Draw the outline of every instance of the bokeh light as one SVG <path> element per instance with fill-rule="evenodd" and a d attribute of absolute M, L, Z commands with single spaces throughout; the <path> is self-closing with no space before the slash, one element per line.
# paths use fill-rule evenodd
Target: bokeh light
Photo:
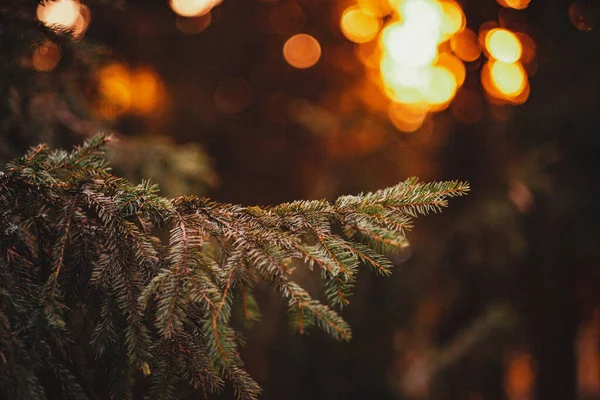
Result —
<path fill-rule="evenodd" d="M 173 11 L 179 15 L 183 17 L 194 17 L 203 15 L 211 11 L 211 9 L 218 5 L 223 0 L 170 0 L 170 5 Z"/>
<path fill-rule="evenodd" d="M 382 34 L 382 42 L 383 46 L 396 63 L 403 67 L 414 68 L 422 67 L 431 64 L 435 59 L 437 55 L 437 42 L 435 36 L 426 31 L 416 32 L 413 28 L 417 25 L 412 25 L 395 23 L 388 26 Z"/>
<path fill-rule="evenodd" d="M 531 0 L 497 0 L 498 4 L 499 4 L 504 7 L 509 8 L 520 10 L 527 8 Z"/>
<path fill-rule="evenodd" d="M 138 70 L 130 73 L 130 84 L 132 92 L 131 103 L 131 108 L 134 113 L 141 115 L 146 115 L 156 111 L 164 100 L 164 88 L 160 79 L 154 71 L 148 68 L 142 68 Z"/>
<path fill-rule="evenodd" d="M 297 34 L 288 39 L 284 45 L 283 50 L 283 54 L 286 61 L 292 66 L 299 69 L 309 68 L 315 65 L 321 57 L 321 47 L 318 41 L 313 36 L 306 34 Z"/>
<path fill-rule="evenodd" d="M 39 5 L 37 9 L 37 16 L 40 21 L 49 26 L 55 25 L 59 25 L 66 28 L 71 28 L 75 25 L 80 14 L 80 6 L 79 2 L 71 0 L 60 0 L 56 1 L 50 1 Z"/>
<path fill-rule="evenodd" d="M 61 52 L 60 47 L 56 44 L 50 41 L 46 41 L 38 47 L 35 50 L 32 57 L 32 63 L 34 68 L 38 71 L 45 72 L 53 70 L 58 64 L 61 58 Z"/>
<path fill-rule="evenodd" d="M 219 84 L 214 93 L 213 99 L 217 108 L 221 111 L 228 114 L 235 114 L 242 111 L 251 103 L 252 93 L 251 87 L 249 83 L 243 79 L 238 77 L 232 77 L 226 79 Z"/>
<path fill-rule="evenodd" d="M 344 35 L 350 40 L 356 43 L 365 43 L 374 39 L 378 34 L 382 24 L 381 19 L 375 14 L 366 9 L 356 6 L 351 6 L 344 11 L 341 18 L 341 29 Z"/>
<path fill-rule="evenodd" d="M 96 107 L 101 116 L 106 119 L 113 120 L 118 118 L 129 112 L 138 115 L 147 115 L 158 113 L 164 107 L 166 94 L 163 83 L 157 74 L 151 68 L 140 68 L 132 71 L 126 64 L 114 63 L 103 67 L 98 71 L 97 82 L 98 97 Z"/>
<path fill-rule="evenodd" d="M 478 43 L 477 36 L 471 29 L 466 29 L 460 32 L 459 32 L 450 39 L 451 48 L 454 54 L 460 59 L 467 62 L 472 62 L 478 59 L 481 53 L 481 49 Z"/>
<path fill-rule="evenodd" d="M 489 60 L 481 70 L 481 80 L 489 102 L 496 104 L 520 104 L 527 100 L 530 90 L 528 79 L 536 70 L 536 50 L 534 41 L 525 33 L 513 33 L 508 27 L 525 31 L 524 19 L 515 11 L 527 7 L 529 0 L 502 0 L 505 27 L 501 27 L 497 21 L 487 21 L 481 24 L 477 33 L 466 27 L 466 18 L 460 3 L 455 0 L 387 0 L 391 12 L 377 0 L 356 0 L 355 5 L 349 5 L 342 14 L 340 21 L 340 31 L 350 40 L 356 43 L 355 54 L 364 66 L 368 83 L 373 85 L 391 102 L 387 109 L 390 120 L 397 129 L 404 132 L 424 131 L 424 121 L 430 121 L 429 127 L 433 127 L 433 120 L 428 115 L 448 108 L 460 92 L 460 98 L 451 112 L 456 118 L 466 123 L 474 123 L 482 119 L 484 109 L 482 97 L 472 89 L 460 91 L 467 78 L 468 73 L 479 69 L 482 49 Z"/>
<path fill-rule="evenodd" d="M 488 31 L 485 37 L 485 46 L 491 57 L 499 61 L 506 63 L 513 63 L 519 60 L 522 54 L 522 46 L 517 36 L 513 33 L 505 29 L 499 28 Z"/>
<path fill-rule="evenodd" d="M 569 8 L 569 18 L 572 24 L 578 29 L 582 31 L 591 31 L 595 27 L 597 20 L 597 16 L 598 8 L 597 4 L 592 4 L 591 2 L 583 0 L 585 1 L 577 1 L 571 4 Z"/>
<path fill-rule="evenodd" d="M 498 61 L 490 63 L 490 72 L 493 84 L 498 89 L 500 93 L 506 96 L 511 97 L 518 95 L 524 89 L 526 80 L 526 75 L 522 67 L 516 63 L 508 63 Z"/>
<path fill-rule="evenodd" d="M 520 63 L 506 63 L 491 60 L 483 67 L 481 75 L 482 84 L 487 94 L 494 99 L 504 101 L 515 104 L 521 104 L 526 101 L 530 93 L 530 89 L 526 73 L 523 67 Z"/>

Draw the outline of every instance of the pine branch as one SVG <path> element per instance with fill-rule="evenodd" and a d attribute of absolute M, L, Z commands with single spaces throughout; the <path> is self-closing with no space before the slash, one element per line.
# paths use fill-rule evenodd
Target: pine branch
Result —
<path fill-rule="evenodd" d="M 290 264 L 294 259 L 320 269 L 324 284 L 324 295 L 333 307 L 347 305 L 361 264 L 382 275 L 390 275 L 392 264 L 382 253 L 403 247 L 415 216 L 441 211 L 449 198 L 466 194 L 469 185 L 459 182 L 419 183 L 414 177 L 395 186 L 371 193 L 341 197 L 332 203 L 325 200 L 291 202 L 272 207 L 243 207 L 190 196 L 169 200 L 158 196 L 158 187 L 146 181 L 138 186 L 111 174 L 102 152 L 109 138 L 101 136 L 89 140 L 69 153 L 40 145 L 7 166 L 7 173 L 0 176 L 0 387 L 7 393 L 25 393 L 30 398 L 44 398 L 46 382 L 57 382 L 65 396 L 76 398 L 97 397 L 132 398 L 132 382 L 147 382 L 151 398 L 173 398 L 183 383 L 206 394 L 221 390 L 225 382 L 231 383 L 239 399 L 256 399 L 261 389 L 244 370 L 239 353 L 240 335 L 233 327 L 234 310 L 239 304 L 243 321 L 255 321 L 261 313 L 251 292 L 260 283 L 266 283 L 288 301 L 292 324 L 301 334 L 315 326 L 338 340 L 351 340 L 350 327 L 334 309 L 318 301 L 292 279 Z M 78 372 L 91 359 L 97 365 L 90 378 Z M 105 393 L 94 393 L 93 381 L 110 382 Z M 163 244 L 154 234 L 169 231 L 168 243 Z"/>

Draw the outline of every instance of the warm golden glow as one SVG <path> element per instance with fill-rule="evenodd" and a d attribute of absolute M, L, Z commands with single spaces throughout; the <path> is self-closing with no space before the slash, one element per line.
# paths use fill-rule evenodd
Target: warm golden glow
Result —
<path fill-rule="evenodd" d="M 297 34 L 286 41 L 283 48 L 283 54 L 286 61 L 292 66 L 296 68 L 303 69 L 314 66 L 320 58 L 321 54 L 321 48 L 319 42 L 313 37 L 307 34 Z"/>
<path fill-rule="evenodd" d="M 451 38 L 450 42 L 453 53 L 460 59 L 467 62 L 471 62 L 476 60 L 480 57 L 481 50 L 478 43 L 477 36 L 471 29 L 465 29 L 458 33 Z"/>
<path fill-rule="evenodd" d="M 508 96 L 516 96 L 524 89 L 526 80 L 526 75 L 522 67 L 516 63 L 507 63 L 496 61 L 498 62 L 492 62 L 490 66 L 490 72 L 493 84 L 499 90 L 501 94 Z"/>
<path fill-rule="evenodd" d="M 161 81 L 157 74 L 151 69 L 143 68 L 132 72 L 126 65 L 114 63 L 103 67 L 98 71 L 98 92 L 99 96 L 97 108 L 103 117 L 109 119 L 115 119 L 129 112 L 141 115 L 148 115 L 159 110 L 160 106 L 164 105 L 165 91 Z"/>
<path fill-rule="evenodd" d="M 356 43 L 365 43 L 374 39 L 378 34 L 382 24 L 381 19 L 376 15 L 358 6 L 352 6 L 345 10 L 341 18 L 341 29 L 344 35 L 350 40 Z"/>
<path fill-rule="evenodd" d="M 418 130 L 423 124 L 428 112 L 426 108 L 415 106 L 409 106 L 399 103 L 391 103 L 388 109 L 388 116 L 393 125 L 400 131 L 408 133 Z"/>
<path fill-rule="evenodd" d="M 82 5 L 79 10 L 79 14 L 73 26 L 73 33 L 74 37 L 79 38 L 84 34 L 88 27 L 91 20 L 91 13 L 88 7 L 84 5 Z"/>
<path fill-rule="evenodd" d="M 341 30 L 349 40 L 361 44 L 355 48 L 356 55 L 365 67 L 367 82 L 373 85 L 393 103 L 388 108 L 388 116 L 397 129 L 404 132 L 423 131 L 424 121 L 428 121 L 428 126 L 433 126 L 433 120 L 427 118 L 427 114 L 444 110 L 452 104 L 467 77 L 467 69 L 480 68 L 478 62 L 483 48 L 490 61 L 482 67 L 481 78 L 489 102 L 500 105 L 504 103 L 521 104 L 527 100 L 530 90 L 527 74 L 535 72 L 535 45 L 529 36 L 522 33 L 516 34 L 504 28 L 494 21 L 484 22 L 479 28 L 478 33 L 466 28 L 466 19 L 459 0 L 356 0 L 356 5 L 349 6 L 343 13 L 340 22 Z M 468 123 L 474 123 L 481 120 L 484 109 L 481 96 L 472 90 L 461 90 L 459 103 L 451 110 L 458 120 Z M 526 8 L 530 0 L 498 0 L 501 5 L 515 9 Z M 382 22 L 378 17 L 385 16 L 391 14 L 385 21 L 385 27 L 380 30 Z M 377 42 L 370 42 L 380 31 Z M 383 1 L 390 7 L 391 11 L 381 5 Z"/>
<path fill-rule="evenodd" d="M 441 32 L 445 40 L 461 30 L 465 27 L 466 20 L 464 14 L 460 5 L 453 1 L 448 0 L 441 3 L 442 11 L 441 28 Z"/>
<path fill-rule="evenodd" d="M 357 2 L 360 7 L 374 13 L 375 14 L 380 17 L 384 17 L 388 15 L 393 12 L 393 7 L 392 3 L 388 0 L 358 0 Z"/>
<path fill-rule="evenodd" d="M 519 60 L 522 54 L 522 46 L 517 36 L 513 33 L 505 29 L 497 28 L 489 31 L 485 37 L 485 46 L 491 57 L 499 61 L 506 63 L 513 63 Z"/>
<path fill-rule="evenodd" d="M 457 87 L 462 86 L 466 77 L 466 70 L 464 64 L 456 57 L 449 53 L 443 53 L 439 55 L 436 64 L 438 66 L 443 67 L 450 71 L 454 77 Z"/>
<path fill-rule="evenodd" d="M 179 15 L 183 17 L 194 17 L 203 15 L 209 12 L 213 8 L 219 4 L 223 0 L 170 0 L 170 5 L 173 11 Z"/>
<path fill-rule="evenodd" d="M 382 34 L 382 42 L 384 47 L 397 64 L 404 67 L 411 68 L 423 67 L 432 63 L 435 59 L 437 55 L 437 38 L 430 32 L 421 28 L 414 29 L 417 25 L 395 23 L 388 26 Z"/>
<path fill-rule="evenodd" d="M 457 83 L 451 71 L 443 67 L 436 66 L 431 68 L 429 84 L 424 89 L 424 97 L 426 101 L 430 106 L 432 110 L 437 111 L 444 109 L 448 106 L 455 94 L 457 89 Z"/>
<path fill-rule="evenodd" d="M 60 60 L 61 56 L 61 51 L 59 46 L 53 42 L 47 41 L 38 47 L 34 52 L 32 59 L 32 63 L 34 68 L 39 71 L 44 72 L 50 71 L 54 69 L 58 64 Z"/>
<path fill-rule="evenodd" d="M 115 119 L 127 112 L 131 105 L 132 89 L 131 82 L 128 69 L 123 64 L 112 64 L 102 68 L 98 74 L 98 92 L 100 96 L 99 103 L 99 110 L 102 116 L 107 119 Z"/>
<path fill-rule="evenodd" d="M 531 0 L 497 0 L 498 4 L 499 4 L 504 7 L 511 8 L 519 10 L 525 9 L 529 4 Z"/>
<path fill-rule="evenodd" d="M 131 107 L 132 111 L 140 115 L 145 115 L 154 112 L 164 100 L 164 90 L 161 81 L 155 72 L 149 69 L 140 69 L 130 75 L 130 90 L 132 91 L 131 102 Z"/>
<path fill-rule="evenodd" d="M 44 3 L 39 5 L 37 9 L 37 16 L 40 21 L 49 26 L 54 25 L 59 25 L 67 28 L 71 28 L 75 25 L 80 14 L 80 3 L 72 0 L 59 0 Z"/>

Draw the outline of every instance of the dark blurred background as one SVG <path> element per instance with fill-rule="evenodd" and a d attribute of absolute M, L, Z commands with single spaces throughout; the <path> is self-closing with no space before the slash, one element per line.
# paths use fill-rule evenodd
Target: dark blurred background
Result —
<path fill-rule="evenodd" d="M 32 92 L 24 115 L 5 109 L 0 135 L 0 157 L 4 162 L 40 140 L 68 146 L 101 129 L 115 131 L 121 139 L 110 152 L 117 172 L 136 180 L 148 177 L 162 184 L 164 195 L 203 194 L 222 202 L 266 205 L 302 198 L 334 198 L 342 194 L 380 189 L 415 175 L 424 180 L 461 179 L 472 183 L 470 196 L 453 201 L 446 213 L 422 219 L 408 236 L 412 245 L 393 258 L 398 265 L 390 279 L 361 272 L 351 304 L 341 312 L 355 331 L 351 343 L 338 343 L 318 331 L 301 337 L 288 329 L 284 304 L 267 290 L 258 292 L 264 318 L 248 333 L 243 355 L 249 373 L 265 388 L 263 399 L 600 399 L 600 225 L 597 203 L 600 196 L 600 90 L 598 2 L 551 0 L 464 0 L 457 3 L 415 0 L 418 4 L 440 4 L 463 11 L 457 26 L 439 41 L 438 53 L 452 55 L 454 86 L 438 81 L 425 96 L 436 101 L 416 107 L 401 100 L 404 87 L 392 87 L 380 62 L 393 43 L 380 38 L 380 28 L 409 21 L 401 1 L 392 7 L 384 0 L 225 0 L 221 3 L 204 0 L 128 0 L 124 2 L 84 2 L 85 42 L 94 46 L 90 81 L 73 82 L 64 51 L 57 56 L 52 44 L 32 59 L 40 89 Z M 510 61 L 510 43 L 500 43 L 497 51 L 484 38 L 492 28 L 516 33 L 523 49 L 520 61 Z M 319 297 L 319 280 L 300 268 L 295 278 Z M 515 73 L 493 76 L 493 60 L 506 54 Z M 58 82 L 78 86 L 78 98 L 53 86 Z M 415 16 L 417 25 L 427 28 L 427 13 Z M 503 89 L 520 80 L 515 90 Z"/>

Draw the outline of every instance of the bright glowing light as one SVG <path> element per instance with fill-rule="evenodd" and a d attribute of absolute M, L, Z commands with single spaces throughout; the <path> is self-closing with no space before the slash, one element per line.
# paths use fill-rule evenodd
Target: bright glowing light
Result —
<path fill-rule="evenodd" d="M 430 65 L 435 59 L 437 55 L 437 42 L 436 37 L 423 31 L 419 32 L 412 29 L 413 25 L 395 23 L 387 27 L 382 34 L 382 39 L 383 45 L 390 55 L 399 65 L 410 68 L 416 68 Z"/>
<path fill-rule="evenodd" d="M 45 72 L 53 70 L 58 64 L 60 60 L 61 56 L 61 51 L 59 46 L 52 42 L 48 41 L 38 47 L 35 51 L 32 58 L 32 63 L 34 68 L 39 71 Z"/>
<path fill-rule="evenodd" d="M 410 30 L 415 33 L 419 32 L 421 34 L 426 32 L 430 35 L 439 37 L 441 28 L 443 12 L 439 3 L 434 0 L 403 0 L 400 4 L 400 14 L 404 19 L 404 25 L 411 25 Z"/>
<path fill-rule="evenodd" d="M 67 28 L 71 28 L 75 25 L 80 14 L 80 5 L 78 2 L 71 0 L 57 0 L 59 1 L 48 2 L 39 5 L 37 9 L 37 16 L 40 21 L 49 26 L 54 25 L 60 25 Z"/>
<path fill-rule="evenodd" d="M 185 17 L 194 17 L 203 15 L 209 12 L 213 8 L 219 4 L 223 0 L 170 0 L 170 5 L 173 11 L 179 15 Z"/>
<path fill-rule="evenodd" d="M 525 88 L 527 84 L 527 77 L 523 68 L 519 63 L 506 63 L 497 61 L 490 63 L 489 70 L 493 86 L 497 89 L 500 94 L 507 98 L 518 96 Z"/>
<path fill-rule="evenodd" d="M 456 86 L 459 87 L 463 84 L 466 77 L 466 69 L 463 63 L 456 57 L 449 53 L 443 53 L 439 55 L 435 65 L 445 68 L 452 73 L 456 83 Z"/>
<path fill-rule="evenodd" d="M 368 12 L 358 6 L 352 6 L 344 11 L 340 23 L 343 34 L 350 40 L 356 43 L 365 43 L 370 41 L 376 37 L 381 27 L 382 22 L 380 18 L 374 14 Z"/>
<path fill-rule="evenodd" d="M 381 73 L 384 78 L 384 81 L 389 85 L 393 87 L 415 88 L 418 89 L 424 87 L 430 80 L 429 74 L 430 72 L 429 68 L 419 68 L 407 67 L 397 63 L 392 59 L 386 56 L 381 63 Z"/>
<path fill-rule="evenodd" d="M 441 3 L 442 11 L 441 25 L 440 29 L 444 39 L 449 38 L 461 30 L 465 27 L 466 20 L 462 8 L 458 4 L 453 1 L 445 1 Z"/>
<path fill-rule="evenodd" d="M 384 17 L 390 14 L 393 10 L 393 6 L 389 0 L 358 0 L 357 2 L 360 7 L 369 11 L 380 17 Z"/>
<path fill-rule="evenodd" d="M 490 30 L 486 35 L 485 42 L 486 48 L 492 57 L 499 61 L 506 63 L 513 63 L 519 60 L 522 54 L 522 46 L 517 36 L 513 33 L 505 29 L 498 28 Z"/>
<path fill-rule="evenodd" d="M 456 93 L 457 87 L 457 83 L 451 71 L 446 68 L 437 66 L 431 68 L 430 81 L 424 92 L 426 101 L 437 111 L 446 108 Z"/>
<path fill-rule="evenodd" d="M 91 13 L 88 7 L 84 5 L 82 5 L 79 10 L 80 12 L 73 26 L 73 34 L 75 38 L 79 38 L 84 34 L 88 27 L 91 20 Z"/>
<path fill-rule="evenodd" d="M 511 8 L 519 10 L 525 9 L 529 4 L 531 0 L 497 0 L 498 4 L 502 6 L 507 8 Z"/>
<path fill-rule="evenodd" d="M 284 45 L 283 50 L 283 54 L 286 61 L 292 66 L 296 68 L 303 69 L 314 66 L 320 58 L 321 54 L 321 48 L 319 42 L 313 37 L 307 34 L 297 34 L 288 39 Z"/>
<path fill-rule="evenodd" d="M 467 62 L 471 62 L 476 60 L 479 58 L 481 51 L 477 40 L 477 36 L 471 29 L 465 29 L 453 36 L 450 41 L 451 48 L 454 54 L 460 59 Z"/>

